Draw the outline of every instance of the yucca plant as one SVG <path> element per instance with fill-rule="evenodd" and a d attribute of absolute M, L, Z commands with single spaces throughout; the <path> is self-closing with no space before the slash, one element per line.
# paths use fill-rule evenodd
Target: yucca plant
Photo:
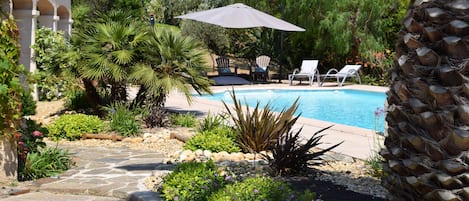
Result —
<path fill-rule="evenodd" d="M 333 126 L 329 126 L 318 131 L 314 133 L 312 137 L 304 144 L 300 136 L 302 129 L 300 129 L 296 132 L 290 131 L 284 135 L 280 136 L 280 138 L 276 141 L 275 145 L 271 148 L 272 156 L 270 156 L 267 154 L 263 154 L 263 157 L 268 160 L 271 167 L 275 175 L 286 175 L 297 174 L 311 166 L 320 165 L 323 163 L 321 156 L 343 143 L 341 142 L 325 149 L 321 149 L 320 151 L 313 151 L 312 148 L 318 147 L 321 143 L 320 141 L 324 135 L 321 135 L 322 132 L 328 129 Z"/>
<path fill-rule="evenodd" d="M 237 99 L 235 92 L 233 89 L 230 93 L 234 103 L 234 107 L 233 111 L 223 100 L 223 102 L 228 114 L 234 122 L 234 128 L 237 138 L 237 142 L 243 150 L 243 151 L 255 153 L 266 150 L 278 140 L 281 135 L 288 133 L 299 117 L 299 116 L 293 117 L 298 107 L 298 99 L 287 109 L 284 108 L 278 115 L 273 112 L 269 103 L 262 109 L 259 108 L 259 101 L 256 105 L 252 112 L 247 105 L 244 110 L 241 101 Z"/>

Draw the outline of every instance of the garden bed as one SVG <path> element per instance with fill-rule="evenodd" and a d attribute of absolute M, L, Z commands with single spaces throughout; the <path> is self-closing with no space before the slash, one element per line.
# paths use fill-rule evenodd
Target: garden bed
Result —
<path fill-rule="evenodd" d="M 385 196 L 386 192 L 381 186 L 379 180 L 370 176 L 367 172 L 369 169 L 362 160 L 358 160 L 331 152 L 327 154 L 326 160 L 328 164 L 321 166 L 317 166 L 313 171 L 305 172 L 303 176 L 278 178 L 291 184 L 294 189 L 300 191 L 308 189 L 319 194 L 323 200 L 381 200 Z M 176 163 L 193 160 L 196 160 L 196 156 L 187 156 L 189 152 L 183 150 L 184 143 L 176 139 L 170 138 L 176 134 L 187 134 L 188 128 L 156 128 L 154 129 L 142 129 L 142 133 L 141 137 L 135 137 L 125 138 L 119 141 L 91 139 L 71 141 L 61 140 L 57 143 L 61 145 L 74 146 L 93 146 L 122 147 L 141 150 L 151 150 L 161 152 L 167 157 L 167 163 Z M 235 170 L 236 175 L 247 175 L 266 174 L 263 164 L 252 168 L 252 156 L 248 154 L 242 154 L 243 159 L 230 159 L 225 156 L 220 156 L 216 159 L 217 165 L 231 170 Z M 33 118 L 41 119 L 45 123 L 49 122 L 60 114 L 61 104 L 38 103 L 38 113 Z M 156 181 L 162 179 L 157 176 L 146 179 L 147 188 L 153 188 Z M 56 109 L 41 110 L 41 106 L 52 107 Z M 227 155 L 233 155 L 234 158 L 240 158 L 240 152 Z M 57 142 L 48 141 L 48 144 Z M 187 155 L 182 157 L 183 154 Z"/>

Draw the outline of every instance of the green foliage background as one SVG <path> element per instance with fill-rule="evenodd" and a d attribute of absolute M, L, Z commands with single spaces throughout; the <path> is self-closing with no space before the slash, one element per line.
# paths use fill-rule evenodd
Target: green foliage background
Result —
<path fill-rule="evenodd" d="M 253 59 L 256 55 L 265 54 L 272 56 L 277 63 L 281 60 L 280 52 L 281 34 L 283 34 L 284 52 L 284 67 L 287 72 L 299 66 L 303 58 L 315 58 L 321 61 L 320 70 L 324 71 L 333 67 L 341 67 L 346 63 L 360 63 L 365 66 L 364 71 L 377 79 L 385 79 L 385 72 L 392 64 L 394 44 L 399 30 L 401 20 L 405 14 L 409 0 L 388 1 L 384 0 L 264 0 L 247 0 L 235 1 L 247 5 L 307 29 L 305 32 L 284 32 L 268 29 L 244 29 L 240 30 L 215 28 L 214 26 L 187 20 L 182 22 L 173 17 L 186 13 L 236 3 L 231 0 L 206 1 L 198 0 L 185 1 L 181 0 L 170 1 L 166 0 L 153 0 L 147 3 L 147 10 L 150 14 L 154 14 L 158 22 L 177 25 L 181 23 L 183 33 L 191 35 L 201 40 L 216 54 L 232 54 L 238 57 Z"/>

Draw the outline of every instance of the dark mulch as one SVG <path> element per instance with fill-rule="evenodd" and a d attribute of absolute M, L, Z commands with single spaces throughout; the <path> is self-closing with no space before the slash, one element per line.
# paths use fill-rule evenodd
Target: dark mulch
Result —
<path fill-rule="evenodd" d="M 286 178 L 286 182 L 291 184 L 292 188 L 300 192 L 308 189 L 312 192 L 316 192 L 318 194 L 318 198 L 320 198 L 325 201 L 385 201 L 385 199 L 380 198 L 369 195 L 357 193 L 346 189 L 346 187 L 339 185 L 337 185 L 331 182 L 326 181 L 322 181 L 308 177 L 289 177 L 291 178 Z"/>

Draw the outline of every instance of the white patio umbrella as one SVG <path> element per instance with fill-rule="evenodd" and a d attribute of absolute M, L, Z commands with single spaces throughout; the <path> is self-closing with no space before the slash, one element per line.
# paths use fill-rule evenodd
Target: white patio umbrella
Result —
<path fill-rule="evenodd" d="M 178 16 L 175 18 L 185 19 L 189 19 L 212 24 L 227 28 L 243 28 L 264 27 L 271 28 L 279 30 L 288 31 L 306 31 L 302 28 L 270 15 L 260 11 L 248 6 L 241 3 L 237 3 L 230 5 L 226 6 L 198 12 L 191 13 L 184 15 Z"/>
<path fill-rule="evenodd" d="M 237 3 L 230 5 L 226 6 L 203 11 L 201 11 L 175 17 L 175 18 L 195 20 L 196 21 L 208 23 L 220 26 L 226 28 L 244 28 L 265 27 L 285 31 L 289 31 L 300 32 L 306 30 L 295 25 L 260 11 L 248 6 L 241 3 Z M 281 79 L 281 76 L 282 58 L 280 64 L 279 75 L 279 83 Z M 281 59 L 283 56 L 283 43 L 281 40 Z M 283 39 L 283 33 L 282 36 Z"/>

